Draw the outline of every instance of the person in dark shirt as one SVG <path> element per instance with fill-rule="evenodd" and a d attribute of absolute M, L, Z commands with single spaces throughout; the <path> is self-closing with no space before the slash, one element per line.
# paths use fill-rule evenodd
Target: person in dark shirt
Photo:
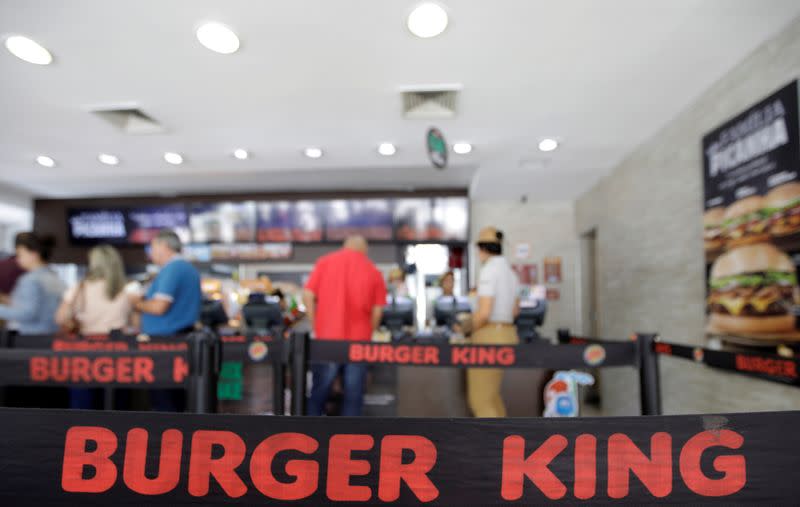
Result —
<path fill-rule="evenodd" d="M 16 280 L 26 272 L 19 265 L 15 256 L 13 255 L 1 260 L 0 261 L 0 295 L 10 295 L 16 284 Z M 21 235 L 23 233 L 19 233 L 15 239 L 15 245 L 17 240 Z"/>

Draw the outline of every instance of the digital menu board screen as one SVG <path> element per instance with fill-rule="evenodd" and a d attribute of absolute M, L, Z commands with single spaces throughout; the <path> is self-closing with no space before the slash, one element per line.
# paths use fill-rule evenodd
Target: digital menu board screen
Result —
<path fill-rule="evenodd" d="M 328 211 L 326 215 L 325 238 L 330 241 L 340 241 L 352 235 L 360 235 L 369 240 L 387 241 L 392 239 L 393 223 L 391 201 L 386 199 L 363 199 L 359 200 L 336 200 L 328 202 Z"/>
<path fill-rule="evenodd" d="M 67 213 L 68 235 L 70 242 L 74 244 L 97 244 L 101 243 L 124 244 L 127 240 L 127 231 L 124 211 L 120 209 L 69 209 Z"/>
<path fill-rule="evenodd" d="M 212 204 L 192 204 L 189 218 L 192 240 L 197 243 L 221 243 L 250 242 L 255 239 L 256 231 L 256 202 L 249 201 L 239 203 L 227 202 Z"/>
<path fill-rule="evenodd" d="M 171 229 L 177 234 L 183 243 L 189 242 L 190 236 L 188 214 L 185 206 L 180 204 L 170 205 L 143 207 L 128 209 L 127 214 L 128 243 L 138 245 L 147 244 L 163 229 Z"/>
<path fill-rule="evenodd" d="M 431 198 L 409 198 L 395 200 L 394 221 L 396 239 L 400 241 L 425 241 L 429 240 L 431 235 L 429 229 L 431 223 L 432 213 Z"/>
<path fill-rule="evenodd" d="M 289 201 L 278 201 L 274 202 L 260 202 L 256 204 L 257 214 L 257 242 L 287 242 L 293 239 L 292 231 L 293 219 L 293 203 Z"/>
<path fill-rule="evenodd" d="M 292 217 L 292 240 L 295 242 L 318 242 L 322 241 L 323 235 L 323 203 L 315 201 L 304 200 L 294 202 Z"/>
<path fill-rule="evenodd" d="M 467 197 L 444 197 L 433 199 L 431 217 L 431 222 L 429 228 L 429 240 L 466 242 L 468 239 L 468 229 L 469 203 Z"/>

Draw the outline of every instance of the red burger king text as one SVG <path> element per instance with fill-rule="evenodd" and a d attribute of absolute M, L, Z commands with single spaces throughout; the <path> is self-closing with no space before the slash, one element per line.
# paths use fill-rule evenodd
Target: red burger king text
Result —
<path fill-rule="evenodd" d="M 376 493 L 369 487 L 350 484 L 350 478 L 376 472 L 378 476 L 377 497 L 384 502 L 392 502 L 399 498 L 403 482 L 422 503 L 437 499 L 439 491 L 427 475 L 437 461 L 436 447 L 428 438 L 412 435 L 386 435 L 377 443 L 372 435 L 354 434 L 333 435 L 327 443 L 327 463 L 320 463 L 313 458 L 320 448 L 320 441 L 303 433 L 277 433 L 262 440 L 252 451 L 248 470 L 252 486 L 265 497 L 283 501 L 298 500 L 309 497 L 320 488 L 320 466 L 326 466 L 325 496 L 332 501 L 369 501 Z M 116 453 L 120 438 L 109 429 L 102 427 L 76 426 L 67 431 L 64 449 L 61 484 L 64 491 L 76 493 L 103 493 L 116 484 L 120 472 L 111 457 Z M 196 498 L 208 495 L 212 477 L 228 497 L 237 498 L 246 494 L 249 488 L 237 471 L 248 453 L 244 440 L 231 431 L 199 430 L 192 433 L 188 461 L 188 493 Z M 157 477 L 146 477 L 145 472 L 148 456 L 148 431 L 141 428 L 134 428 L 127 432 L 122 470 L 122 481 L 128 489 L 143 495 L 161 495 L 174 490 L 180 482 L 183 453 L 184 433 L 174 428 L 162 433 Z M 283 483 L 273 473 L 272 464 L 278 455 L 289 451 L 309 456 L 303 459 L 290 459 L 282 472 L 292 479 Z M 376 467 L 367 460 L 352 458 L 352 452 L 373 449 L 377 444 L 380 450 L 380 457 Z M 413 453 L 414 457 L 410 462 L 403 460 L 404 450 Z M 88 478 L 83 475 L 87 467 L 94 472 Z M 222 456 L 218 456 L 214 448 L 222 448 Z M 93 442 L 93 450 L 88 450 L 87 442 Z"/>
<path fill-rule="evenodd" d="M 36 383 L 75 383 L 153 384 L 156 380 L 154 373 L 155 364 L 153 357 L 141 356 L 35 356 L 30 358 L 28 363 L 29 379 Z M 177 383 L 183 382 L 188 373 L 188 365 L 183 357 L 174 357 L 172 367 L 172 380 Z"/>
<path fill-rule="evenodd" d="M 233 431 L 167 429 L 160 434 L 160 446 L 147 445 L 152 436 L 145 428 L 132 428 L 123 435 L 102 426 L 72 426 L 66 433 L 61 474 L 61 490 L 70 493 L 104 493 L 122 482 L 127 489 L 140 495 L 163 495 L 184 488 L 191 497 L 206 497 L 213 486 L 232 499 L 251 493 L 281 501 L 299 501 L 313 496 L 343 502 L 398 501 L 403 485 L 420 504 L 440 499 L 440 486 L 432 480 L 441 462 L 447 462 L 431 439 L 421 435 L 391 434 L 378 437 L 367 434 L 336 434 L 321 439 L 301 432 L 285 432 L 268 435 L 249 450 L 244 438 Z M 521 435 L 506 436 L 497 450 L 502 470 L 495 493 L 498 501 L 519 501 L 535 488 L 550 500 L 563 499 L 571 492 L 575 499 L 609 498 L 621 500 L 631 495 L 631 481 L 638 480 L 655 499 L 671 496 L 676 475 L 689 491 L 701 497 L 726 497 L 741 491 L 747 483 L 746 458 L 730 451 L 742 448 L 745 438 L 736 431 L 724 429 L 694 434 L 673 452 L 673 435 L 658 431 L 649 437 L 649 455 L 625 434 L 616 432 L 600 444 L 595 434 L 576 435 L 572 451 L 568 436 L 552 434 L 526 455 L 528 443 Z M 599 463 L 606 463 L 606 491 L 598 491 Z M 372 477 L 372 486 L 353 484 L 352 478 Z M 561 465 L 550 467 L 555 460 L 571 459 L 571 471 Z M 356 457 L 353 453 L 373 450 L 369 458 Z M 439 477 L 456 477 L 459 471 L 451 469 Z M 494 462 L 490 455 L 480 457 L 487 464 Z M 607 459 L 598 458 L 600 452 L 607 452 Z M 464 456 L 450 463 L 462 463 Z M 155 475 L 144 470 L 158 470 Z"/>
<path fill-rule="evenodd" d="M 414 345 L 369 344 L 354 343 L 349 345 L 348 352 L 348 361 L 355 362 L 424 365 L 437 365 L 444 364 L 456 366 L 512 366 L 516 360 L 514 347 L 474 346 L 465 346 L 440 349 L 436 346 Z M 441 353 L 449 350 L 450 354 L 445 358 L 441 357 Z"/>
<path fill-rule="evenodd" d="M 792 360 L 768 358 L 737 354 L 735 360 L 736 369 L 740 371 L 759 373 L 779 377 L 784 377 L 794 379 L 798 378 L 796 363 Z"/>

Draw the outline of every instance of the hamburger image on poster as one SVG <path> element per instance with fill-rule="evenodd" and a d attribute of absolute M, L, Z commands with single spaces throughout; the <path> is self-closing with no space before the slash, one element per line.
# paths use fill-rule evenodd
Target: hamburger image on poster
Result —
<path fill-rule="evenodd" d="M 763 243 L 738 247 L 720 256 L 712 266 L 709 283 L 710 287 L 708 299 L 709 321 L 710 327 L 717 331 L 743 335 L 769 333 L 782 333 L 795 331 L 795 317 L 793 311 L 798 292 L 795 266 L 790 257 L 769 243 Z"/>
<path fill-rule="evenodd" d="M 800 183 L 796 182 L 791 182 L 776 187 L 764 196 L 764 208 L 762 213 L 768 221 L 768 230 L 772 236 L 783 236 L 800 231 Z"/>
<path fill-rule="evenodd" d="M 705 251 L 713 251 L 721 249 L 724 245 L 722 234 L 722 223 L 724 219 L 725 211 L 725 207 L 714 207 L 708 209 L 705 213 L 703 218 L 704 224 L 704 247 Z"/>
<path fill-rule="evenodd" d="M 764 197 L 755 195 L 738 200 L 733 203 L 725 210 L 722 225 L 724 241 L 728 248 L 744 245 L 763 242 L 768 240 L 767 223 L 763 213 L 764 203 Z"/>

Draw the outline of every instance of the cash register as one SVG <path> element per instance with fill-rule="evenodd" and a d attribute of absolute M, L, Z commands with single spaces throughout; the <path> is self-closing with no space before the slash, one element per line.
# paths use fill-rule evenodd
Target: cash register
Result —
<path fill-rule="evenodd" d="M 471 314 L 472 311 L 469 299 L 464 297 L 448 296 L 442 296 L 435 301 L 434 306 L 434 316 L 437 327 L 452 327 L 452 325 L 457 323 L 457 316 L 460 314 Z"/>
<path fill-rule="evenodd" d="M 516 329 L 521 342 L 531 342 L 541 338 L 538 332 L 537 328 L 543 325 L 547 309 L 547 301 L 543 299 L 527 299 L 520 302 L 519 314 L 515 320 Z"/>
<path fill-rule="evenodd" d="M 406 336 L 406 328 L 414 327 L 414 312 L 415 308 L 414 301 L 408 297 L 396 296 L 390 296 L 386 305 L 383 310 L 383 314 L 381 322 L 381 326 L 385 327 L 390 333 L 393 340 L 399 340 Z"/>

